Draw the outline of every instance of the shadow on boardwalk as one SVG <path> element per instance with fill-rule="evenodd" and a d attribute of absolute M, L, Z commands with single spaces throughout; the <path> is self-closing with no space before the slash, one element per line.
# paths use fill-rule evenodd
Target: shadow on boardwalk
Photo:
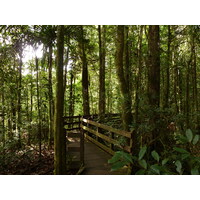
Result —
<path fill-rule="evenodd" d="M 110 171 L 111 167 L 108 163 L 108 161 L 112 156 L 107 153 L 92 143 L 86 140 L 85 141 L 85 146 L 84 144 L 85 150 L 85 169 L 82 174 L 85 175 L 124 175 L 126 174 L 126 170 L 121 171 L 113 172 Z"/>

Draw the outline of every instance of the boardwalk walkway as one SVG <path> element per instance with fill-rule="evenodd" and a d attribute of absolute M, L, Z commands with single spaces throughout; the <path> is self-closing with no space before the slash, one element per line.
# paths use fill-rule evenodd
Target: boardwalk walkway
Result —
<path fill-rule="evenodd" d="M 125 170 L 116 172 L 111 172 L 110 170 L 111 168 L 109 164 L 108 163 L 108 159 L 112 158 L 111 157 L 111 155 L 110 155 L 92 143 L 87 140 L 85 140 L 85 146 L 84 144 L 85 152 L 85 156 L 84 154 L 85 160 L 85 169 L 82 174 L 85 175 L 115 175 L 126 174 L 126 172 Z"/>

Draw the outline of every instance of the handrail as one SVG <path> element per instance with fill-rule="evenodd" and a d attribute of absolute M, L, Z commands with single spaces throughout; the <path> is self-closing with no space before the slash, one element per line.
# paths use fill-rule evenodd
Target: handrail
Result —
<path fill-rule="evenodd" d="M 132 152 L 132 138 L 133 132 L 123 131 L 125 130 L 120 130 L 104 124 L 91 120 L 91 118 L 93 118 L 98 119 L 98 115 L 94 115 L 82 116 L 78 115 L 80 116 L 71 116 L 63 117 L 64 121 L 64 125 L 68 125 L 68 128 L 65 128 L 66 132 L 70 133 L 71 130 L 79 129 L 79 130 L 83 131 L 86 138 L 101 148 L 105 151 L 113 155 L 114 153 L 114 149 L 117 150 L 113 147 L 115 146 L 126 151 L 130 153 Z M 121 145 L 114 135 L 115 134 L 125 137 L 127 142 L 127 144 L 125 145 Z M 101 143 L 103 142 L 98 139 L 101 138 L 106 143 Z M 112 116 L 112 114 L 107 114 L 104 116 Z M 113 114 L 113 117 L 120 115 L 118 114 Z M 108 130 L 108 134 L 103 133 Z M 73 126 L 76 125 L 75 127 Z"/>
<path fill-rule="evenodd" d="M 81 118 L 81 122 L 82 121 L 89 124 L 96 126 L 100 128 L 102 128 L 106 130 L 117 134 L 120 135 L 124 136 L 128 138 L 131 138 L 131 132 L 127 132 L 127 131 L 120 130 L 113 128 L 113 127 L 98 123 L 99 122 L 95 122 L 84 118 Z"/>

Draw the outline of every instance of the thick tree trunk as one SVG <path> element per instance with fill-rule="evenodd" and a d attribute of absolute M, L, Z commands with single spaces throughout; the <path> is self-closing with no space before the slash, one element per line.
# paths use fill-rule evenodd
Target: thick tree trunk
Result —
<path fill-rule="evenodd" d="M 139 90 L 141 82 L 140 79 L 141 81 L 141 76 L 142 60 L 142 44 L 143 30 L 143 26 L 141 26 L 139 31 L 138 42 L 138 53 L 137 68 L 136 85 L 136 89 L 135 93 L 136 91 L 135 98 L 135 119 L 136 129 L 137 129 L 139 122 L 139 96 L 140 92 Z"/>
<path fill-rule="evenodd" d="M 89 90 L 88 71 L 87 60 L 85 51 L 85 47 L 84 34 L 83 26 L 80 27 L 81 33 L 81 40 L 80 44 L 81 48 L 81 52 L 82 68 L 82 89 L 83 105 L 83 111 L 84 115 L 88 115 L 90 114 L 89 97 Z"/>
<path fill-rule="evenodd" d="M 99 39 L 99 59 L 100 63 L 99 78 L 99 110 L 100 118 L 103 118 L 103 116 L 105 113 L 105 95 L 105 32 L 106 27 L 104 25 L 102 29 L 100 24 L 98 27 Z M 103 33 L 103 38 L 102 36 Z"/>
<path fill-rule="evenodd" d="M 148 87 L 149 105 L 151 106 L 152 114 L 150 117 L 150 122 L 153 128 L 152 135 L 152 140 L 155 140 L 154 144 L 154 148 L 158 150 L 159 148 L 157 145 L 156 139 L 159 135 L 159 131 L 157 126 L 156 123 L 159 119 L 159 115 L 157 112 L 158 107 L 159 109 L 160 101 L 160 52 L 159 47 L 160 49 L 159 38 L 159 26 L 153 25 L 149 27 L 148 41 L 149 55 L 149 61 L 148 59 L 149 65 L 149 69 L 148 80 L 149 82 Z"/>
<path fill-rule="evenodd" d="M 64 43 L 64 26 L 58 26 L 57 31 L 57 55 L 56 76 L 56 94 L 55 111 L 54 132 L 54 149 L 55 153 L 54 160 L 54 169 L 55 169 L 54 173 L 57 175 L 65 174 L 66 172 L 66 138 L 63 129 L 63 114 L 64 102 L 63 81 L 63 63 Z"/>
<path fill-rule="evenodd" d="M 166 108 L 170 107 L 169 106 L 169 101 L 170 85 L 170 74 L 171 58 L 171 27 L 169 24 L 168 29 L 168 40 L 167 47 L 168 45 L 167 54 L 167 60 L 166 75 L 165 93 L 164 94 L 164 103 L 163 107 Z"/>
<path fill-rule="evenodd" d="M 124 67 L 123 63 L 124 53 L 124 26 L 119 25 L 118 27 L 117 25 L 117 32 L 116 51 L 116 61 L 117 75 L 119 80 L 121 92 L 122 94 L 122 114 L 123 126 L 124 130 L 129 130 L 129 126 L 132 122 L 131 105 L 131 96 L 129 91 L 128 80 L 126 80 Z M 126 58 L 126 55 L 125 56 Z"/>

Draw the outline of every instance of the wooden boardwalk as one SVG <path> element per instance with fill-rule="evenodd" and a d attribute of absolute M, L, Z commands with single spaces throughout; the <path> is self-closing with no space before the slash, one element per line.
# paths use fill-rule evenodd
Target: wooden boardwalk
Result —
<path fill-rule="evenodd" d="M 126 174 L 126 170 L 116 171 L 118 172 L 112 172 L 110 171 L 111 167 L 108 163 L 108 159 L 112 158 L 111 157 L 111 155 L 107 153 L 92 143 L 87 140 L 85 140 L 85 146 L 84 144 L 85 151 L 84 155 L 85 159 L 85 169 L 82 174 L 85 175 L 121 175 Z"/>
<path fill-rule="evenodd" d="M 128 142 L 126 146 L 122 149 L 129 153 L 131 152 L 132 142 L 132 132 L 123 131 L 104 124 L 99 123 L 83 117 L 79 116 L 72 116 L 64 117 L 64 132 L 66 133 L 67 141 L 67 152 L 69 156 L 69 165 L 71 169 L 80 168 L 81 174 L 86 175 L 127 175 L 127 168 L 123 168 L 122 170 L 111 172 L 111 166 L 107 163 L 114 153 L 114 147 L 118 142 L 117 138 L 121 137 L 125 138 Z M 83 168 L 80 167 L 84 161 L 84 170 L 82 171 Z M 98 140 L 99 137 L 102 140 Z M 108 143 L 110 145 L 104 145 Z M 103 140 L 104 142 L 99 142 Z M 117 147 L 121 148 L 120 146 Z"/>

